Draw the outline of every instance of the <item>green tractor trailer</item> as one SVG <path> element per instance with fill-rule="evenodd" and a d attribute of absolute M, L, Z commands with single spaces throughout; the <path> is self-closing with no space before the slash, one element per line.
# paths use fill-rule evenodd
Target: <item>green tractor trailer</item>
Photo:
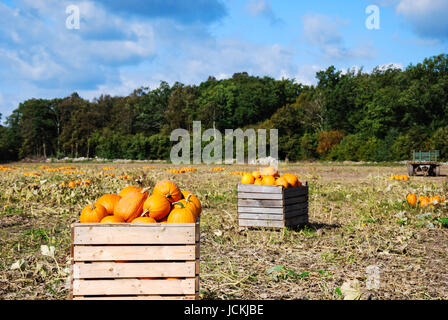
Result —
<path fill-rule="evenodd" d="M 440 167 L 441 165 L 439 161 L 440 154 L 439 151 L 419 152 L 413 151 L 413 160 L 407 163 L 408 171 L 409 176 L 414 176 L 418 174 L 422 174 L 425 176 L 440 176 Z"/>

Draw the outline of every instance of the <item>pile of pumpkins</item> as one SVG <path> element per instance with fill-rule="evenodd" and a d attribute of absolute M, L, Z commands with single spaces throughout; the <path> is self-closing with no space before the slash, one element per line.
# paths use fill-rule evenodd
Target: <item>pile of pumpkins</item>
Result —
<path fill-rule="evenodd" d="M 196 223 L 202 211 L 202 207 L 200 202 L 196 196 L 187 191 L 181 191 L 179 187 L 173 182 L 169 180 L 164 180 L 158 182 L 155 186 L 151 195 L 148 192 L 149 188 L 141 188 L 133 186 L 126 187 L 118 194 L 107 194 L 102 196 L 94 203 L 87 206 L 81 211 L 80 223 Z"/>
<path fill-rule="evenodd" d="M 430 206 L 435 206 L 444 203 L 448 203 L 448 201 L 445 197 L 437 196 L 430 196 L 432 197 L 422 195 L 418 196 L 414 193 L 409 193 L 406 198 L 408 203 L 412 206 L 417 206 L 417 205 L 423 208 Z"/>
<path fill-rule="evenodd" d="M 290 173 L 286 173 L 280 176 L 279 171 L 272 167 L 268 167 L 260 171 L 255 171 L 252 173 L 245 173 L 241 180 L 241 184 L 267 185 L 278 185 L 287 188 L 299 187 L 303 185 L 302 184 L 296 175 Z"/>
<path fill-rule="evenodd" d="M 86 180 L 82 181 L 78 180 L 79 181 L 71 181 L 67 182 L 67 183 L 63 181 L 60 185 L 63 188 L 67 187 L 70 188 L 75 188 L 78 186 L 87 186 L 91 185 L 92 181 L 90 180 Z"/>
<path fill-rule="evenodd" d="M 243 175 L 247 174 L 247 172 L 241 171 L 233 171 L 228 173 L 231 175 L 239 175 L 243 176 Z"/>
<path fill-rule="evenodd" d="M 196 168 L 184 167 L 179 170 L 173 169 L 171 169 L 167 170 L 168 173 L 181 174 L 189 172 L 196 172 L 197 170 Z"/>
<path fill-rule="evenodd" d="M 392 176 L 388 179 L 393 180 L 408 181 L 410 180 L 408 176 Z"/>

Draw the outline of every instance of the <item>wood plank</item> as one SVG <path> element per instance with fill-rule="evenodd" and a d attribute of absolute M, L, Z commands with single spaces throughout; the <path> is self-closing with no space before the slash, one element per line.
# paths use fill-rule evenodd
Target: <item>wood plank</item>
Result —
<path fill-rule="evenodd" d="M 73 283 L 73 296 L 111 295 L 113 296 L 120 295 L 175 295 L 179 294 L 186 295 L 193 295 L 197 292 L 195 290 L 196 278 L 181 280 L 148 280 L 126 279 L 104 280 L 79 280 L 75 279 Z"/>
<path fill-rule="evenodd" d="M 238 207 L 258 207 L 269 208 L 267 207 L 274 208 L 282 208 L 283 206 L 283 201 L 281 200 L 271 200 L 251 199 L 238 199 Z"/>
<path fill-rule="evenodd" d="M 285 206 L 287 206 L 292 204 L 308 202 L 309 198 L 308 199 L 308 195 L 297 196 L 299 197 L 288 198 L 283 200 Z"/>
<path fill-rule="evenodd" d="M 293 218 L 287 219 L 285 222 L 285 226 L 288 227 L 292 227 L 297 226 L 308 223 L 309 219 L 309 216 L 307 215 L 300 215 L 302 216 L 297 216 Z"/>
<path fill-rule="evenodd" d="M 255 208 L 247 207 L 238 207 L 238 213 L 249 213 L 268 214 L 278 214 L 283 215 L 284 209 L 282 208 L 267 208 L 253 207 Z"/>
<path fill-rule="evenodd" d="M 192 295 L 170 296 L 150 295 L 144 296 L 146 295 L 142 295 L 138 296 L 97 296 L 92 297 L 86 296 L 88 297 L 77 296 L 73 297 L 73 300 L 197 300 L 197 296 L 196 295 Z"/>
<path fill-rule="evenodd" d="M 257 220 L 239 219 L 239 226 L 242 227 L 258 227 L 277 228 L 282 228 L 285 226 L 284 221 L 264 220 Z"/>
<path fill-rule="evenodd" d="M 301 209 L 288 212 L 285 212 L 285 220 L 287 220 L 295 217 L 300 216 L 308 215 L 308 208 L 303 208 Z"/>
<path fill-rule="evenodd" d="M 101 278 L 105 279 L 151 277 L 158 278 L 173 277 L 188 278 L 196 276 L 196 262 L 166 263 L 126 263 L 104 262 L 95 262 L 97 263 L 85 264 L 74 264 L 73 269 L 73 275 L 74 279 L 97 279 Z"/>
<path fill-rule="evenodd" d="M 251 200 L 255 199 L 264 200 L 282 200 L 283 198 L 283 194 L 261 193 L 253 193 L 239 192 L 238 195 L 238 199 L 247 199 Z"/>
<path fill-rule="evenodd" d="M 76 226 L 74 232 L 74 245 L 113 244 L 121 245 L 128 244 L 193 244 L 196 242 L 195 227 L 194 223 L 191 227 L 171 226 L 158 226 L 148 227 L 149 224 L 144 226 L 140 225 L 134 227 L 122 226 L 123 225 L 117 226 L 101 227 L 96 225 L 89 227 L 80 227 Z"/>
<path fill-rule="evenodd" d="M 240 192 L 258 193 L 262 193 L 281 194 L 283 190 L 283 186 L 269 185 L 247 185 L 239 184 L 237 189 L 239 193 Z"/>
<path fill-rule="evenodd" d="M 307 186 L 305 187 L 290 188 L 284 189 L 283 196 L 284 194 L 284 199 L 292 198 L 301 196 L 309 194 L 308 193 L 308 188 Z"/>
<path fill-rule="evenodd" d="M 161 261 L 168 260 L 196 260 L 196 245 L 155 246 L 82 246 L 76 245 L 74 248 L 74 261 L 113 261 L 117 260 L 134 261 L 152 261 L 157 260 Z"/>
<path fill-rule="evenodd" d="M 249 214 L 239 214 L 238 218 L 244 220 L 267 220 L 278 221 L 282 221 L 285 219 L 283 214 L 279 215 L 261 214 L 251 213 L 247 213 Z"/>
<path fill-rule="evenodd" d="M 308 203 L 306 202 L 304 203 L 300 203 L 292 205 L 285 207 L 285 213 L 288 213 L 296 211 L 301 211 L 303 209 L 308 208 Z"/>

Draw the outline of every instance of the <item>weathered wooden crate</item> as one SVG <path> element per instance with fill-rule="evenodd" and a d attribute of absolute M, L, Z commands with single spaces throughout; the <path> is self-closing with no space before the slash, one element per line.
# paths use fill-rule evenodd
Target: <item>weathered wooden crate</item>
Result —
<path fill-rule="evenodd" d="M 77 223 L 72 225 L 72 273 L 70 297 L 75 300 L 183 300 L 197 300 L 199 295 L 199 264 L 200 242 L 200 228 L 198 223 L 192 224 L 85 224 Z M 179 278 L 179 280 L 169 280 L 165 278 Z"/>
<path fill-rule="evenodd" d="M 281 186 L 255 185 L 246 185 L 238 184 L 238 218 L 240 227 L 261 227 L 276 228 L 293 227 L 308 223 L 308 186 L 306 183 L 303 187 L 289 188 L 285 188 Z"/>

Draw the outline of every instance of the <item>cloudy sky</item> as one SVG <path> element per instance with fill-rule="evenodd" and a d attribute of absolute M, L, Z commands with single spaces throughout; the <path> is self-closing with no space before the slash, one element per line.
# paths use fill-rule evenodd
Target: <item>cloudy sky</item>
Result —
<path fill-rule="evenodd" d="M 176 81 L 188 84 L 198 84 L 212 75 L 219 79 L 229 77 L 234 73 L 245 71 L 253 75 L 293 78 L 299 83 L 315 84 L 315 72 L 334 64 L 340 70 L 363 67 L 366 72 L 377 66 L 392 64 L 401 68 L 421 62 L 424 58 L 448 52 L 448 0 L 239 0 L 84 0 L 0 0 L 0 111 L 3 120 L 23 101 L 30 98 L 65 97 L 76 91 L 84 98 L 91 99 L 102 94 L 125 95 L 142 86 L 157 87 L 162 80 L 172 84 Z M 379 30 L 366 28 L 366 21 L 372 13 L 365 13 L 370 4 L 379 7 Z M 79 8 L 79 29 L 67 28 L 75 23 L 70 6 Z"/>

